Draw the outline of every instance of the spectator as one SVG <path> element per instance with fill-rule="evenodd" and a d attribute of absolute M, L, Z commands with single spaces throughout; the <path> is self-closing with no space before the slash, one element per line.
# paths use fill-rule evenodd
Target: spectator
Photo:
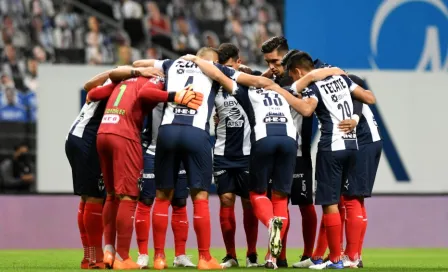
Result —
<path fill-rule="evenodd" d="M 0 91 L 3 89 L 10 88 L 15 88 L 14 82 L 8 75 L 4 74 L 1 75 L 0 88 L 1 86 Z M 0 103 L 1 106 L 3 104 L 1 103 Z"/>
<path fill-rule="evenodd" d="M 28 87 L 29 90 L 36 91 L 38 87 L 37 73 L 38 63 L 36 59 L 30 58 L 27 63 L 27 69 L 28 67 L 24 80 L 25 85 Z"/>
<path fill-rule="evenodd" d="M 253 54 L 253 43 L 251 39 L 244 33 L 243 28 L 241 24 L 238 20 L 232 20 L 231 22 L 232 32 L 230 40 L 230 42 L 234 44 L 240 49 L 242 62 L 245 63 L 250 63 L 254 61 L 255 60 L 255 56 Z"/>
<path fill-rule="evenodd" d="M 124 19 L 142 19 L 143 13 L 143 11 L 141 5 L 135 1 L 131 0 L 122 0 L 123 4 L 122 5 L 122 14 Z"/>
<path fill-rule="evenodd" d="M 96 17 L 92 16 L 88 20 L 89 31 L 86 35 L 86 45 L 87 43 L 86 56 L 87 62 L 90 64 L 99 64 L 103 63 L 103 49 L 104 35 L 100 31 L 98 22 Z"/>
<path fill-rule="evenodd" d="M 145 58 L 148 59 L 162 59 L 162 55 L 160 51 L 157 47 L 151 47 L 147 49 L 145 53 Z"/>
<path fill-rule="evenodd" d="M 214 21 L 221 21 L 225 19 L 224 14 L 224 10 L 222 2 L 218 0 L 201 0 L 196 3 L 193 7 L 193 9 L 195 16 L 198 20 L 205 21 L 209 20 Z"/>
<path fill-rule="evenodd" d="M 2 43 L 5 44 L 11 43 L 16 47 L 23 48 L 27 46 L 28 41 L 27 37 L 24 32 L 16 28 L 15 24 L 11 16 L 6 15 L 3 17 L 2 32 Z"/>
<path fill-rule="evenodd" d="M 50 60 L 47 55 L 47 53 L 41 46 L 37 45 L 33 47 L 32 52 L 33 56 L 37 61 L 42 63 Z"/>
<path fill-rule="evenodd" d="M 31 160 L 29 152 L 29 148 L 27 144 L 20 144 L 14 148 L 14 153 L 12 157 L 4 160 L 0 165 L 0 183 L 2 191 L 8 193 L 27 193 L 31 191 L 35 182 L 34 170 L 34 166 Z"/>
<path fill-rule="evenodd" d="M 253 4 L 251 5 L 249 10 L 250 12 L 250 17 L 255 20 L 256 19 L 258 15 L 258 11 L 262 8 L 266 10 L 270 19 L 274 21 L 277 21 L 277 14 L 275 8 L 270 4 L 265 1 L 267 0 L 254 0 Z"/>
<path fill-rule="evenodd" d="M 245 22 L 249 20 L 249 14 L 247 10 L 244 6 L 239 5 L 239 0 L 227 0 L 227 6 L 225 12 L 226 16 L 228 20 L 238 19 L 243 22 Z"/>
<path fill-rule="evenodd" d="M 54 44 L 53 41 L 52 32 L 50 28 L 48 27 L 44 29 L 42 19 L 36 16 L 32 19 L 32 23 L 31 38 L 33 42 L 33 43 L 41 45 L 47 52 L 53 53 Z"/>
<path fill-rule="evenodd" d="M 184 0 L 172 0 L 170 4 L 168 4 L 167 9 L 167 15 L 171 18 L 186 17 L 190 16 L 190 12 L 188 8 L 187 9 L 186 1 Z"/>
<path fill-rule="evenodd" d="M 202 44 L 203 44 L 208 47 L 212 47 L 215 48 L 219 47 L 220 43 L 220 41 L 218 35 L 214 32 L 210 30 L 207 30 L 203 32 L 202 37 Z"/>
<path fill-rule="evenodd" d="M 261 27 L 259 26 L 263 26 L 265 27 L 267 31 L 269 36 L 278 36 L 282 35 L 282 28 L 280 23 L 269 17 L 270 16 L 267 9 L 263 7 L 259 9 L 258 10 L 258 14 L 257 19 L 254 25 L 256 29 L 257 28 Z"/>
<path fill-rule="evenodd" d="M 179 31 L 179 33 L 174 36 L 173 39 L 173 48 L 177 51 L 195 51 L 199 49 L 200 45 L 198 40 L 194 34 L 190 32 L 190 27 L 186 19 L 182 17 L 181 17 L 176 20 L 176 25 Z"/>
<path fill-rule="evenodd" d="M 50 17 L 54 17 L 55 13 L 52 0 L 24 0 L 27 7 L 32 16 Z"/>
<path fill-rule="evenodd" d="M 120 45 L 118 49 L 118 60 L 117 65 L 128 65 L 132 63 L 132 49 L 127 45 Z"/>
<path fill-rule="evenodd" d="M 11 0 L 2 0 L 4 1 L 0 1 L 0 14 L 7 14 L 12 16 L 16 18 L 22 18 L 25 13 L 25 9 L 23 4 L 21 1 Z"/>
<path fill-rule="evenodd" d="M 83 29 L 81 26 L 81 20 L 78 14 L 72 11 L 72 6 L 67 4 L 61 6 L 60 12 L 56 15 L 55 19 L 55 23 L 56 27 L 53 34 L 54 35 L 55 45 L 56 48 L 64 49 L 73 48 L 84 48 L 84 44 Z"/>
<path fill-rule="evenodd" d="M 23 78 L 25 70 L 25 65 L 24 61 L 18 59 L 16 54 L 16 50 L 14 46 L 8 43 L 5 47 L 5 58 L 3 63 L 2 68 L 3 73 L 7 75 L 11 78 L 13 79 L 15 87 L 20 90 L 23 90 L 24 88 Z"/>
<path fill-rule="evenodd" d="M 171 27 L 170 22 L 166 16 L 162 14 L 161 13 L 159 8 L 155 2 L 151 1 L 147 3 L 147 10 L 148 14 L 145 19 L 147 34 L 148 32 L 151 36 L 164 35 L 170 35 L 171 31 Z"/>
<path fill-rule="evenodd" d="M 26 122 L 27 120 L 27 115 L 26 111 L 22 105 L 21 105 L 17 102 L 18 98 L 18 96 L 16 92 L 13 88 L 6 88 L 4 92 L 5 100 L 6 100 L 5 104 L 1 107 L 0 108 L 0 121 L 13 122 Z"/>

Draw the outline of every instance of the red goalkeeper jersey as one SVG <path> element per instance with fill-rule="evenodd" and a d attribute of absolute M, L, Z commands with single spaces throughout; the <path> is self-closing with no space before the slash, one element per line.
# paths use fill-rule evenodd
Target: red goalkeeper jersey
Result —
<path fill-rule="evenodd" d="M 109 97 L 101 124 L 97 134 L 107 133 L 121 136 L 140 143 L 140 135 L 145 117 L 158 103 L 167 101 L 169 92 L 163 91 L 164 83 L 163 78 L 153 78 L 149 79 L 144 77 L 138 77 L 125 80 L 120 83 L 112 90 L 109 88 L 98 87 L 90 91 L 88 95 L 91 100 L 100 100 Z"/>

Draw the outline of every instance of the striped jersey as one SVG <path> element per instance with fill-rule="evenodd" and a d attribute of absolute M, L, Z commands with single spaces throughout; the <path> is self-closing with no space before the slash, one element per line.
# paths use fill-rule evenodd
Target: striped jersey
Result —
<path fill-rule="evenodd" d="M 219 121 L 215 129 L 216 142 L 214 148 L 214 166 L 218 168 L 248 167 L 250 151 L 251 148 L 250 137 L 251 132 L 249 120 L 247 115 L 243 108 L 234 96 L 229 94 L 221 88 L 215 97 L 215 108 Z"/>
<path fill-rule="evenodd" d="M 334 151 L 358 148 L 356 134 L 356 128 L 353 132 L 346 134 L 339 130 L 338 125 L 342 120 L 351 118 L 353 111 L 353 103 L 351 97 L 351 93 L 358 85 L 352 82 L 346 75 L 340 76 L 330 76 L 323 80 L 315 82 L 308 86 L 303 93 L 303 97 L 309 97 L 318 101 L 315 112 L 319 121 L 319 126 L 321 133 L 321 137 L 318 146 L 318 151 Z"/>
<path fill-rule="evenodd" d="M 69 133 L 80 138 L 86 139 L 88 141 L 95 141 L 98 130 L 107 104 L 107 100 L 103 100 L 95 102 L 88 103 L 90 104 L 85 103 L 77 117 L 70 128 Z M 111 83 L 110 78 L 102 85 L 104 86 Z"/>
<path fill-rule="evenodd" d="M 159 127 L 162 121 L 164 103 L 159 103 L 152 111 L 147 117 L 147 124 L 145 128 L 142 133 L 142 144 L 145 149 L 147 154 L 155 155 L 158 132 Z"/>
<path fill-rule="evenodd" d="M 196 110 L 171 102 L 167 103 L 165 107 L 161 125 L 171 124 L 193 126 L 205 130 L 209 134 L 209 120 L 213 109 L 215 97 L 220 87 L 219 83 L 206 76 L 195 63 L 181 59 L 173 60 L 156 61 L 154 67 L 162 69 L 166 77 L 165 84 L 165 90 L 169 92 L 174 92 L 182 90 L 186 86 L 192 84 L 194 91 L 203 93 L 204 97 L 202 105 Z M 217 64 L 215 64 L 225 75 L 234 80 L 236 80 L 240 73 L 230 68 Z"/>
<path fill-rule="evenodd" d="M 293 119 L 291 115 L 290 107 L 285 98 L 274 91 L 260 88 L 248 88 L 240 85 L 236 92 L 235 97 L 247 113 L 251 127 L 251 142 L 253 143 L 268 136 L 288 136 L 297 141 L 297 133 L 296 128 L 293 123 Z"/>
<path fill-rule="evenodd" d="M 302 143 L 303 139 L 302 134 L 302 130 L 307 128 L 303 128 L 304 119 L 306 119 L 301 114 L 297 112 L 294 108 L 290 107 L 291 109 L 291 115 L 293 119 L 294 126 L 295 126 L 297 130 L 298 137 L 297 144 L 298 142 L 297 156 L 300 157 L 303 155 L 302 152 Z M 297 97 L 298 96 L 297 92 L 293 92 L 292 90 L 288 89 L 287 90 L 292 94 Z M 312 118 L 311 120 L 311 125 L 312 123 Z M 311 129 L 313 128 L 309 128 L 307 129 Z"/>

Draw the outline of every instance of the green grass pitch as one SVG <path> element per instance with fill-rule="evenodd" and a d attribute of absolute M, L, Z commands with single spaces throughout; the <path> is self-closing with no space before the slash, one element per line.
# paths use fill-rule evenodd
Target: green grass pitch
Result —
<path fill-rule="evenodd" d="M 362 271 L 448 271 L 448 249 L 367 249 L 363 254 L 363 259 L 365 267 Z M 84 271 L 78 268 L 82 255 L 82 250 L 70 250 L 57 249 L 53 250 L 0 250 L 0 272 L 19 271 Z M 297 249 L 288 249 L 288 261 L 290 265 L 298 260 L 301 251 Z M 223 258 L 225 254 L 225 249 L 212 249 L 212 255 L 217 258 Z M 240 249 L 237 253 L 239 257 L 240 265 L 245 266 L 245 249 Z M 197 251 L 193 249 L 189 249 L 187 253 L 192 255 L 195 263 L 197 263 Z M 167 250 L 168 263 L 172 263 L 174 251 Z M 167 270 L 196 271 L 196 269 L 171 268 Z M 265 249 L 259 249 L 259 254 L 262 259 L 265 253 Z M 248 271 L 243 268 L 232 268 L 231 271 Z M 136 259 L 137 252 L 133 249 L 132 256 Z M 264 270 L 264 268 L 252 268 L 249 270 Z M 295 268 L 288 268 L 289 271 Z M 278 271 L 288 269 L 278 269 Z"/>

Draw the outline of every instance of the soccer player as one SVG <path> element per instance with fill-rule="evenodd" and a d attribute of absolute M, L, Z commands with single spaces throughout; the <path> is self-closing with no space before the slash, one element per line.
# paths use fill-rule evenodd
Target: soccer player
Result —
<path fill-rule="evenodd" d="M 249 197 L 249 166 L 250 150 L 251 146 L 250 139 L 251 130 L 247 114 L 237 100 L 226 91 L 220 89 L 215 99 L 216 114 L 218 121 L 216 128 L 216 141 L 214 149 L 214 176 L 218 194 L 220 199 L 220 221 L 223 238 L 226 248 L 226 255 L 223 259 L 221 265 L 226 268 L 239 266 L 236 254 L 235 241 L 236 224 L 234 208 L 236 195 L 240 196 L 243 208 L 243 223 L 247 242 L 246 263 L 246 267 L 258 267 L 256 246 L 258 234 L 258 220 L 253 211 Z M 218 47 L 220 64 L 239 70 L 241 63 L 239 56 L 239 49 L 234 45 L 230 43 L 223 43 Z"/>
<path fill-rule="evenodd" d="M 110 96 L 98 133 L 97 142 L 106 190 L 108 195 L 104 213 L 104 223 L 106 244 L 104 262 L 109 268 L 120 269 L 137 269 L 142 268 L 137 263 L 133 262 L 129 255 L 129 250 L 132 236 L 135 210 L 137 204 L 136 200 L 139 194 L 138 184 L 143 166 L 143 157 L 140 136 L 142 129 L 144 115 L 158 103 L 170 101 L 187 105 L 192 108 L 198 108 L 202 101 L 202 96 L 193 92 L 189 86 L 182 90 L 170 93 L 163 91 L 163 81 L 160 77 L 146 78 L 148 68 L 136 69 L 128 67 L 114 69 L 109 76 L 114 83 L 126 78 L 132 77 L 121 82 L 112 90 L 98 87 L 91 91 L 87 98 L 93 101 L 104 99 Z M 115 254 L 114 246 L 115 231 L 117 236 L 117 249 Z M 114 207 L 114 198 L 119 198 L 118 208 Z"/>
<path fill-rule="evenodd" d="M 317 216 L 313 202 L 312 193 L 313 195 L 313 189 L 311 149 L 312 124 L 313 120 L 312 116 L 300 118 L 302 116 L 294 112 L 295 125 L 299 134 L 299 146 L 296 159 L 296 164 L 290 198 L 292 205 L 298 205 L 302 216 L 302 233 L 304 244 L 304 249 L 302 254 L 301 261 L 305 260 L 311 257 L 313 252 L 316 234 L 317 222 Z M 275 36 L 263 43 L 261 49 L 265 60 L 270 68 L 263 74 L 269 77 L 273 76 L 276 83 L 283 87 L 289 87 L 293 82 L 292 78 L 285 71 L 281 61 L 289 49 L 287 41 L 284 37 L 279 36 Z M 289 228 L 289 220 L 285 234 L 282 253 L 277 260 L 278 267 L 288 267 L 286 256 L 286 250 L 287 236 Z"/>
<path fill-rule="evenodd" d="M 102 241 L 103 230 L 102 221 L 102 211 L 105 194 L 96 144 L 96 136 L 104 111 L 107 101 L 101 101 L 93 103 L 86 103 L 73 123 L 68 134 L 65 145 L 65 151 L 71 167 L 73 180 L 74 194 L 81 196 L 78 211 L 78 215 L 77 219 L 82 243 L 84 250 L 84 257 L 81 263 L 81 269 L 97 269 L 104 268 L 103 260 Z M 108 83 L 109 70 L 97 75 L 85 84 L 84 89 L 88 92 L 95 87 Z"/>
<path fill-rule="evenodd" d="M 323 217 L 326 234 L 330 250 L 329 261 L 309 267 L 313 269 L 322 269 L 327 268 L 340 269 L 344 268 L 341 258 L 340 246 L 341 234 L 341 221 L 338 209 L 338 204 L 343 183 L 354 166 L 357 148 L 356 131 L 346 134 L 338 129 L 339 122 L 350 118 L 353 112 L 353 104 L 350 94 L 360 101 L 370 104 L 375 103 L 375 98 L 371 92 L 365 90 L 354 83 L 346 75 L 329 77 L 324 80 L 316 82 L 308 86 L 303 93 L 304 99 L 298 99 L 279 87 L 274 89 L 284 96 L 290 105 L 304 116 L 309 116 L 315 111 L 321 125 L 321 138 L 318 145 L 318 151 L 316 161 L 316 178 L 317 182 L 316 199 L 316 204 L 322 205 L 324 213 Z M 293 79 L 297 80 L 314 70 L 314 64 L 310 55 L 304 52 L 298 52 L 290 57 L 286 65 L 289 74 Z M 292 89 L 296 88 L 294 83 Z"/>
<path fill-rule="evenodd" d="M 194 207 L 194 227 L 198 241 L 199 258 L 198 269 L 221 269 L 220 264 L 210 254 L 210 215 L 208 201 L 208 189 L 211 183 L 212 175 L 212 148 L 209 137 L 209 120 L 212 112 L 214 99 L 219 88 L 219 84 L 203 74 L 195 63 L 182 59 L 161 61 L 147 60 L 147 65 L 157 67 L 163 70 L 167 77 L 166 86 L 168 91 L 181 89 L 185 85 L 192 84 L 203 92 L 205 103 L 197 110 L 190 110 L 172 103 L 168 103 L 164 110 L 164 114 L 160 128 L 157 144 L 155 164 L 155 174 L 157 190 L 153 213 L 153 228 L 155 252 L 154 269 L 163 269 L 166 263 L 164 249 L 168 220 L 167 216 L 170 203 L 177 178 L 180 162 L 184 163 Z M 268 79 L 239 73 L 229 68 L 216 64 L 227 76 L 246 83 L 260 87 L 267 86 L 272 82 Z M 202 48 L 197 52 L 198 57 L 214 61 L 218 60 L 217 51 L 211 48 Z"/>
<path fill-rule="evenodd" d="M 154 164 L 158 129 L 162 120 L 164 103 L 160 103 L 147 115 L 147 124 L 142 133 L 142 142 L 144 153 L 144 163 L 143 182 L 135 218 L 135 224 L 136 234 L 139 251 L 139 255 L 137 263 L 143 267 L 147 267 L 149 262 L 148 249 L 148 242 L 150 226 L 150 212 L 156 193 L 154 169 Z M 173 198 L 171 202 L 172 209 L 171 226 L 174 234 L 175 254 L 175 258 L 173 264 L 174 267 L 195 267 L 189 256 L 186 255 L 186 242 L 188 237 L 189 225 L 186 206 L 189 193 L 187 186 L 187 181 L 186 172 L 182 163 L 178 174 L 178 178 Z"/>

